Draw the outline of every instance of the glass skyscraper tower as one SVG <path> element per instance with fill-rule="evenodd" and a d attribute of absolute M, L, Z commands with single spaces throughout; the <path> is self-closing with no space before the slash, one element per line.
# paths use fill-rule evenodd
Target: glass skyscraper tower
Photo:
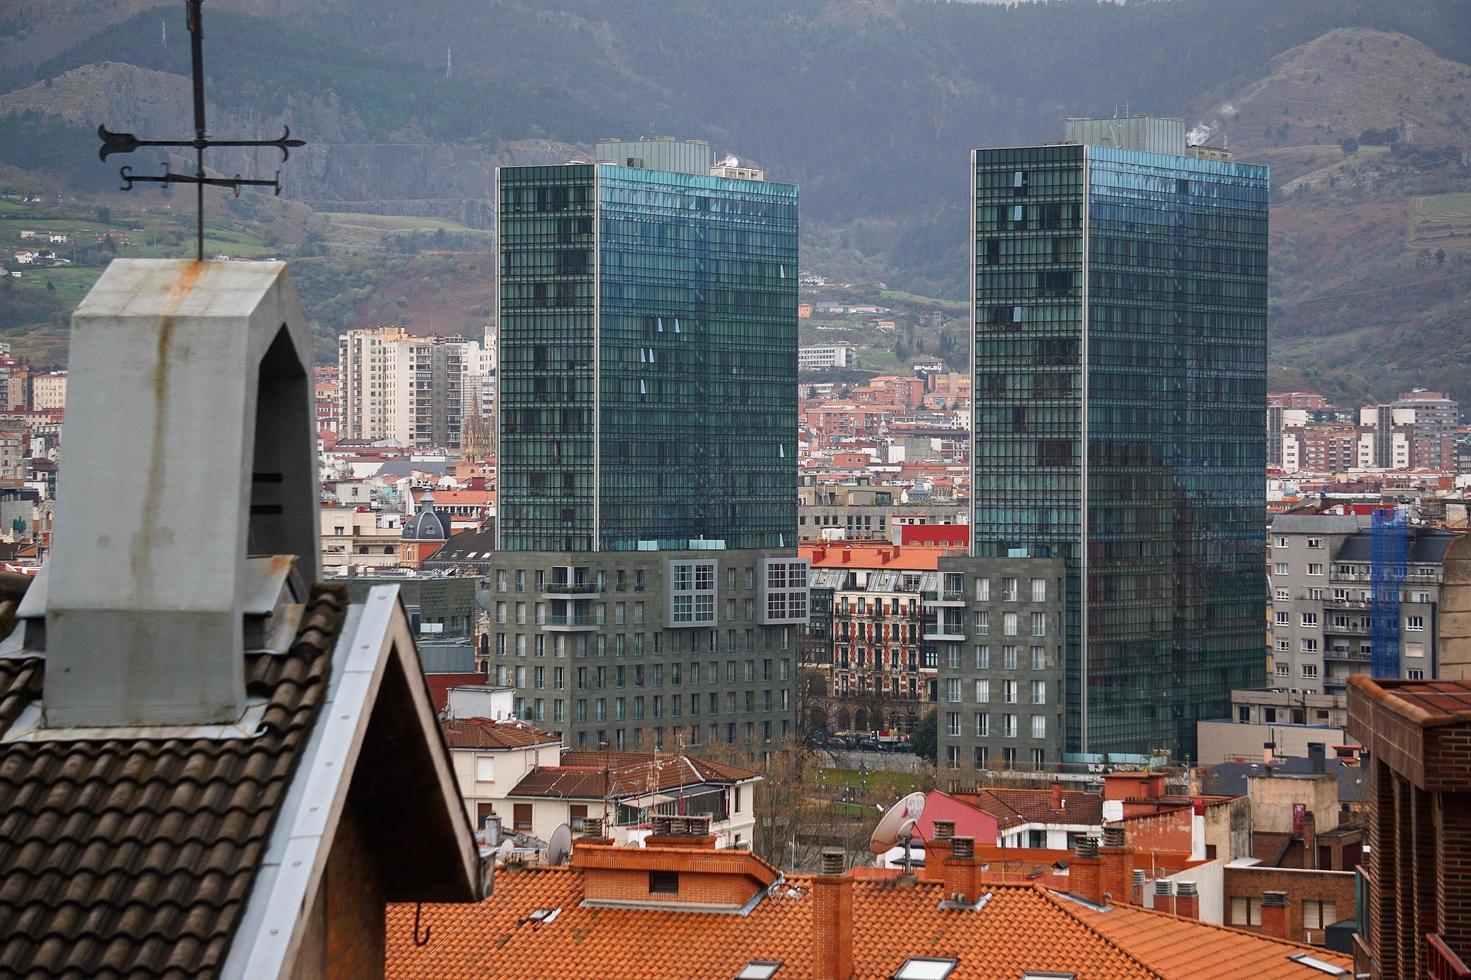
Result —
<path fill-rule="evenodd" d="M 1181 755 L 1193 753 L 1197 719 L 1227 716 L 1231 688 L 1260 686 L 1264 661 L 1264 500 L 1267 285 L 1268 171 L 1207 147 L 1187 147 L 1182 122 L 1147 117 L 1069 121 L 1068 142 L 1038 147 L 978 150 L 973 153 L 973 553 L 975 557 L 1062 557 L 1070 580 L 1064 679 L 1066 752 L 1141 753 L 1161 746 Z"/>
<path fill-rule="evenodd" d="M 793 185 L 712 175 L 709 146 L 697 141 L 645 140 L 599 146 L 601 163 L 499 169 L 498 545 L 502 550 L 599 551 L 715 546 L 733 549 L 793 547 L 796 523 L 797 188 Z"/>

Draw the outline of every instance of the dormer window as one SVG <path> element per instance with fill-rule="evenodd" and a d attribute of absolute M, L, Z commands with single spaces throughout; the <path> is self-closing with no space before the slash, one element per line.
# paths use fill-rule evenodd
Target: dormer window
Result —
<path fill-rule="evenodd" d="M 736 975 L 735 980 L 771 980 L 776 974 L 782 965 L 782 961 L 752 960 Z"/>
<path fill-rule="evenodd" d="M 893 975 L 893 980 L 945 980 L 954 970 L 958 961 L 952 958 L 910 957 Z"/>

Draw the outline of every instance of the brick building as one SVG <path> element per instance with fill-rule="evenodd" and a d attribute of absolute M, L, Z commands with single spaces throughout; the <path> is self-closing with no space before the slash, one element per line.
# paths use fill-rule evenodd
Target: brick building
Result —
<path fill-rule="evenodd" d="M 1373 804 L 1370 831 L 1369 889 L 1366 924 L 1362 924 L 1355 953 L 1357 973 L 1383 979 L 1432 977 L 1447 980 L 1471 977 L 1465 960 L 1471 957 L 1471 770 L 1471 682 L 1376 680 L 1360 674 L 1349 680 L 1349 731 L 1360 739 L 1369 758 Z"/>

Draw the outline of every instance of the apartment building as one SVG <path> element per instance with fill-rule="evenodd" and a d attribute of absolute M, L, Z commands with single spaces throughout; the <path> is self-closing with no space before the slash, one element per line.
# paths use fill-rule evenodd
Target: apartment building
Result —
<path fill-rule="evenodd" d="M 349 440 L 392 441 L 415 449 L 458 450 L 461 446 L 467 376 L 472 376 L 471 388 L 483 384 L 483 376 L 472 373 L 481 370 L 484 357 L 481 344 L 458 337 L 415 337 L 399 326 L 381 326 L 347 331 L 339 337 L 338 398 L 337 424 L 340 437 Z"/>
<path fill-rule="evenodd" d="M 488 676 L 497 686 L 514 687 L 516 715 L 560 736 L 568 746 L 594 749 L 604 745 L 619 751 L 687 747 L 720 743 L 769 748 L 793 733 L 796 647 L 808 617 L 808 562 L 782 550 L 697 550 L 567 553 L 497 551 L 489 556 L 491 570 L 480 582 Z"/>
<path fill-rule="evenodd" d="M 1065 665 L 1068 578 L 1061 558 L 977 558 L 949 556 L 939 559 L 937 571 L 923 579 L 924 641 L 935 645 L 938 686 L 938 766 L 948 770 L 1041 769 L 1058 765 L 1067 744 L 1063 723 L 1067 687 L 1080 682 Z"/>
<path fill-rule="evenodd" d="M 1370 671 L 1373 656 L 1374 550 L 1372 518 L 1365 515 L 1282 514 L 1272 522 L 1268 549 L 1271 601 L 1270 687 L 1314 694 L 1345 694 L 1348 676 Z M 1404 551 L 1405 575 L 1398 589 L 1397 618 L 1399 676 L 1408 679 L 1434 678 L 1438 673 L 1437 625 L 1444 555 L 1458 535 L 1435 528 L 1411 526 L 1406 530 Z"/>
<path fill-rule="evenodd" d="M 900 502 L 900 488 L 871 486 L 836 486 L 812 485 L 799 487 L 797 521 L 799 538 L 806 540 L 826 536 L 854 540 L 883 540 L 898 544 L 900 530 L 907 525 L 965 524 L 967 513 L 963 503 Z"/>
<path fill-rule="evenodd" d="M 812 345 L 799 348 L 799 368 L 804 371 L 851 367 L 856 366 L 856 348 L 850 345 Z"/>

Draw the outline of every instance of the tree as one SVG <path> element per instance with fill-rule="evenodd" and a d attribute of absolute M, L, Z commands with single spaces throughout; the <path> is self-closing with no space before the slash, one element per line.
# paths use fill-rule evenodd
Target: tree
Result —
<path fill-rule="evenodd" d="M 1352 137 L 1347 137 L 1339 143 L 1345 155 L 1353 155 L 1358 151 L 1359 147 L 1358 141 Z"/>
<path fill-rule="evenodd" d="M 1442 267 L 1446 259 L 1446 251 L 1442 248 L 1438 248 L 1434 255 L 1437 267 Z"/>
<path fill-rule="evenodd" d="M 915 728 L 911 736 L 911 744 L 915 754 L 933 764 L 937 763 L 937 713 L 936 709 L 931 709 L 924 716 Z"/>

